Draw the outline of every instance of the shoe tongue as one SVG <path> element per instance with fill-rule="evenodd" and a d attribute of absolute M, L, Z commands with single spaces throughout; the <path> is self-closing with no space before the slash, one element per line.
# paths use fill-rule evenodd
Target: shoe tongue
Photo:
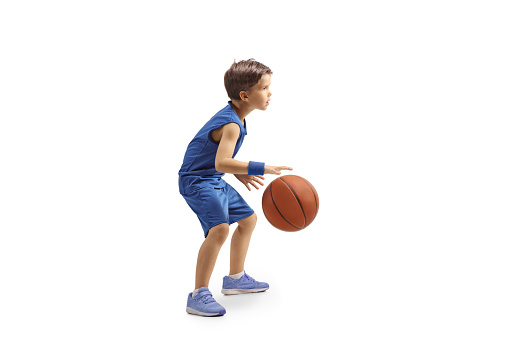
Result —
<path fill-rule="evenodd" d="M 210 290 L 206 287 L 202 287 L 198 289 L 198 293 L 205 291 L 209 291 Z"/>

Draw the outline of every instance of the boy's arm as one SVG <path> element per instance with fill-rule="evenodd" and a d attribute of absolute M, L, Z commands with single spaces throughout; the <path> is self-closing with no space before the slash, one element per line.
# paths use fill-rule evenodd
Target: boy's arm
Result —
<path fill-rule="evenodd" d="M 248 174 L 248 163 L 236 160 L 232 158 L 235 148 L 240 132 L 240 128 L 238 124 L 234 123 L 230 123 L 223 126 L 222 136 L 219 143 L 218 149 L 216 154 L 215 163 L 216 170 L 223 173 L 242 174 Z"/>
<path fill-rule="evenodd" d="M 216 170 L 223 173 L 242 174 L 248 174 L 249 163 L 236 160 L 232 158 L 240 132 L 240 128 L 238 124 L 234 123 L 230 123 L 225 125 L 224 125 L 215 160 L 215 166 Z M 273 166 L 265 165 L 264 174 L 273 174 L 280 175 L 282 170 L 292 170 L 292 168 L 287 166 Z"/>

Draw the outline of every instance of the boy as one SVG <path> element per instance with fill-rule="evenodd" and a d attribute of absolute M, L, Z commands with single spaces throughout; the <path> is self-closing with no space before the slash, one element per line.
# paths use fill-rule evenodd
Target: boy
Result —
<path fill-rule="evenodd" d="M 266 110 L 272 94 L 269 89 L 272 72 L 270 68 L 252 59 L 234 62 L 225 74 L 224 81 L 226 90 L 231 101 L 207 122 L 189 144 L 179 174 L 179 190 L 192 210 L 197 214 L 205 234 L 205 239 L 199 251 L 196 268 L 195 289 L 188 297 L 186 312 L 192 314 L 206 316 L 217 316 L 226 314 L 225 309 L 215 301 L 207 287 L 220 249 L 228 236 L 230 224 L 237 222 L 238 226 L 231 239 L 230 268 L 229 276 L 223 278 L 222 294 L 230 294 L 261 292 L 267 290 L 270 285 L 255 280 L 244 272 L 244 263 L 250 240 L 257 218 L 255 213 L 240 195 L 227 183 L 221 178 L 226 173 L 231 173 L 251 191 L 250 185 L 258 190 L 262 184 L 263 174 L 281 174 L 281 170 L 293 170 L 286 166 L 271 166 L 258 162 L 243 162 L 234 159 L 246 135 L 246 116 L 255 109 Z"/>

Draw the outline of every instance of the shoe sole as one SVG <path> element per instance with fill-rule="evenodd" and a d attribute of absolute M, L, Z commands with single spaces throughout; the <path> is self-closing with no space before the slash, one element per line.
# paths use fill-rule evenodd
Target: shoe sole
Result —
<path fill-rule="evenodd" d="M 186 307 L 186 312 L 193 315 L 196 315 L 208 317 L 221 316 L 225 314 L 226 312 L 227 311 L 223 310 L 217 313 L 207 313 L 198 311 L 189 307 Z"/>
<path fill-rule="evenodd" d="M 268 290 L 268 286 L 267 288 L 255 289 L 222 289 L 221 292 L 222 293 L 226 295 L 233 295 L 251 293 L 256 293 L 263 292 L 267 290 Z"/>

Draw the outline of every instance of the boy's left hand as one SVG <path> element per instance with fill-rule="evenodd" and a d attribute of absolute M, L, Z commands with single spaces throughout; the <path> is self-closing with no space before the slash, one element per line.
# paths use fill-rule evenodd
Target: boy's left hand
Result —
<path fill-rule="evenodd" d="M 257 176 L 252 176 L 245 174 L 234 174 L 236 178 L 246 186 L 249 191 L 251 191 L 250 185 L 257 189 L 258 190 L 259 188 L 257 184 L 259 184 L 262 186 L 265 184 L 260 180 L 264 180 L 264 176 L 255 175 Z"/>

